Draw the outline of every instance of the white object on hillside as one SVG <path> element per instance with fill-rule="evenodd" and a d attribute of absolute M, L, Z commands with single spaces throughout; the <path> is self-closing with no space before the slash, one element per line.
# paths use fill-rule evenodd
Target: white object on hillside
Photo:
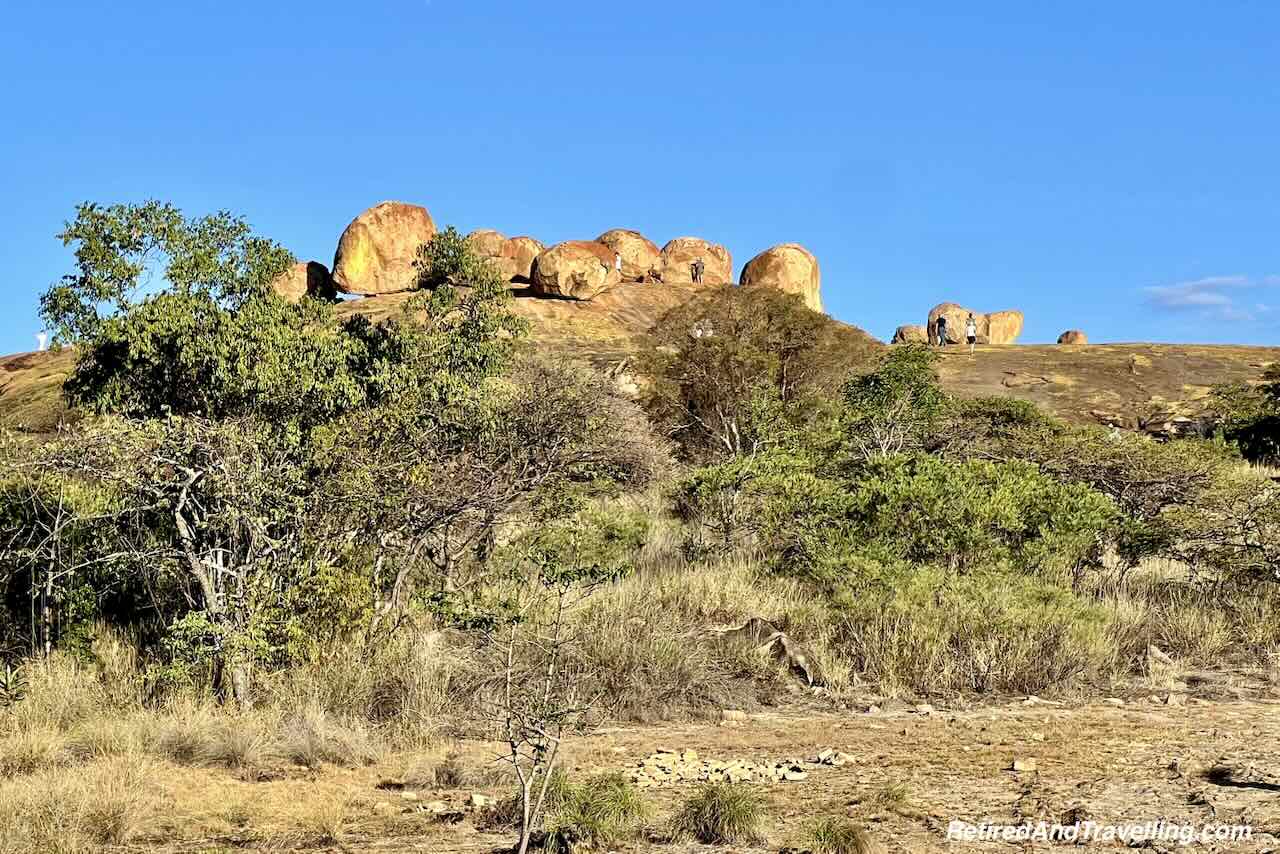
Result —
<path fill-rule="evenodd" d="M 42 352 L 46 350 L 48 341 L 48 336 L 47 332 L 42 330 L 36 334 L 38 345 L 38 351 Z"/>

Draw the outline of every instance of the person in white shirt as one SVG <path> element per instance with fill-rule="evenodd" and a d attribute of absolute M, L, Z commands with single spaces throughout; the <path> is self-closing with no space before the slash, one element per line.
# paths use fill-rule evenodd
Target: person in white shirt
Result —
<path fill-rule="evenodd" d="M 622 269 L 622 259 L 620 253 L 615 251 L 615 255 L 614 266 L 615 270 L 621 275 Z"/>
<path fill-rule="evenodd" d="M 38 345 L 38 351 L 42 352 L 46 350 L 48 337 L 47 332 L 42 330 L 36 334 Z"/>
<path fill-rule="evenodd" d="M 971 356 L 974 354 L 977 335 L 977 328 L 975 316 L 971 312 L 967 318 L 965 326 L 965 332 L 967 341 L 970 347 L 970 352 Z"/>

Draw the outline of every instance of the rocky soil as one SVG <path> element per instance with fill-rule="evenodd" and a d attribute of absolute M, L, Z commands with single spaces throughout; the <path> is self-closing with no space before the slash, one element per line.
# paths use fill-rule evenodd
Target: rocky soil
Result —
<path fill-rule="evenodd" d="M 751 712 L 735 727 L 718 721 L 606 727 L 572 742 L 566 764 L 574 776 L 617 770 L 647 779 L 643 789 L 653 811 L 646 836 L 613 850 L 669 854 L 804 851 L 806 829 L 820 816 L 845 816 L 863 825 L 885 852 L 1066 850 L 1052 844 L 947 841 L 947 825 L 954 820 L 1008 824 L 1040 821 L 1117 823 L 1240 824 L 1252 826 L 1253 838 L 1245 842 L 1196 844 L 1146 843 L 1135 846 L 1152 851 L 1280 852 L 1280 705 L 1274 680 L 1204 675 L 1185 695 L 1162 690 L 1084 702 L 1023 697 L 926 705 L 883 700 L 833 712 L 824 701 L 798 701 L 789 708 Z M 385 779 L 386 769 L 372 768 L 308 780 L 253 783 L 265 802 L 284 793 L 285 786 L 322 786 L 345 793 L 350 818 L 342 844 L 319 850 L 401 852 L 494 852 L 509 844 L 510 835 L 485 829 L 484 811 L 503 789 L 407 790 Z M 754 769 L 743 781 L 765 795 L 769 809 L 761 845 L 716 847 L 664 840 L 663 823 L 716 766 Z M 463 759 L 477 766 L 491 765 L 499 750 L 495 744 L 463 743 Z M 224 850 L 211 839 L 207 845 L 151 846 L 146 851 Z M 644 769 L 660 765 L 691 770 L 656 782 Z M 407 835 L 391 828 L 414 818 L 418 830 Z M 1125 844 L 1095 842 L 1085 849 L 1121 850 Z"/>

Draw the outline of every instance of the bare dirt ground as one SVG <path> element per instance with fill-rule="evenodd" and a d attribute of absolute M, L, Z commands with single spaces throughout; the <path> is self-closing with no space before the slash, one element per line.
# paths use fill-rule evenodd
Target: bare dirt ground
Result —
<path fill-rule="evenodd" d="M 1165 694 L 1073 703 L 1020 698 L 920 711 L 912 705 L 890 701 L 873 711 L 822 711 L 797 707 L 752 714 L 745 725 L 731 728 L 710 722 L 607 727 L 571 742 L 565 764 L 574 777 L 631 768 L 659 748 L 696 751 L 704 759 L 763 761 L 793 757 L 806 762 L 807 779 L 798 782 L 754 783 L 768 800 L 764 843 L 748 846 L 706 846 L 663 839 L 663 824 L 697 784 L 682 783 L 644 789 L 653 811 L 647 836 L 613 849 L 628 852 L 773 852 L 804 849 L 807 829 L 821 816 L 846 816 L 864 825 L 886 852 L 1065 850 L 1067 843 L 948 841 L 950 821 L 1018 825 L 1025 822 L 1122 824 L 1161 821 L 1182 825 L 1249 825 L 1253 838 L 1240 842 L 1149 843 L 1091 842 L 1082 849 L 1245 852 L 1280 851 L 1280 703 L 1273 682 L 1248 689 L 1220 688 L 1170 704 Z M 342 795 L 347 815 L 341 844 L 295 846 L 278 840 L 270 845 L 235 836 L 132 849 L 151 851 L 308 850 L 388 852 L 493 852 L 510 846 L 511 835 L 478 829 L 478 814 L 464 808 L 474 792 L 503 796 L 503 786 L 414 792 L 411 800 L 385 788 L 397 769 L 384 766 L 237 785 L 264 808 L 271 803 L 306 800 L 316 786 Z M 182 801 L 187 795 L 226 800 L 216 788 L 232 785 L 223 771 L 219 780 L 189 778 L 167 796 Z M 458 747 L 470 768 L 484 768 L 499 752 L 497 745 L 466 741 Z M 853 761 L 839 768 L 809 763 L 825 747 L 848 753 Z M 423 809 L 430 800 L 447 802 L 452 818 L 442 818 Z M 174 815 L 176 839 L 183 822 Z"/>

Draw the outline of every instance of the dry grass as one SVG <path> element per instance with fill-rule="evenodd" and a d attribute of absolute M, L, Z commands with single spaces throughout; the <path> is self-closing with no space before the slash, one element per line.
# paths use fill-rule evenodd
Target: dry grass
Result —
<path fill-rule="evenodd" d="M 762 842 L 761 825 L 765 817 L 765 803 L 760 794 L 746 785 L 726 783 L 708 783 L 701 787 L 696 794 L 687 799 L 671 821 L 671 834 L 674 839 L 692 838 L 707 845 L 722 845 Z"/>
<path fill-rule="evenodd" d="M 813 854 L 872 854 L 881 850 L 874 842 L 864 828 L 846 819 L 832 816 L 821 819 L 809 831 L 809 846 Z"/>
<path fill-rule="evenodd" d="M 36 851 L 58 854 L 78 854 L 98 851 L 102 846 L 126 844 L 134 839 L 159 807 L 159 801 L 148 781 L 154 770 L 144 759 L 135 756 L 111 758 L 87 765 L 73 774 L 48 769 L 0 785 L 0 853 L 14 854 Z"/>

